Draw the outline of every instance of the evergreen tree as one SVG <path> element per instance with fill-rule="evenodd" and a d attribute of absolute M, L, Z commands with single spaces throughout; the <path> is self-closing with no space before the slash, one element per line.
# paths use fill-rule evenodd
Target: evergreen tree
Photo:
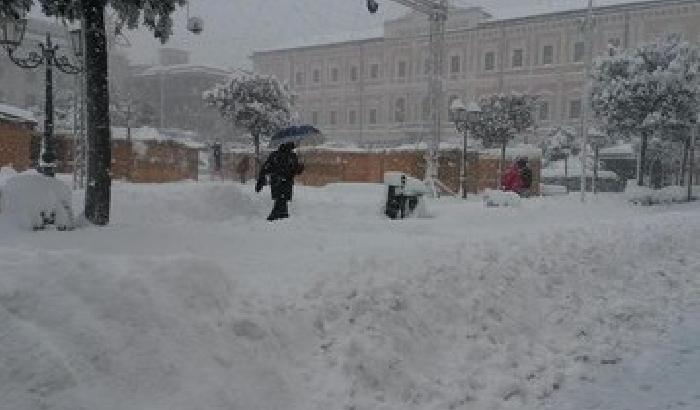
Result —
<path fill-rule="evenodd" d="M 272 136 L 277 130 L 288 125 L 291 120 L 291 99 L 286 87 L 273 77 L 250 74 L 242 74 L 231 79 L 228 84 L 221 85 L 205 93 L 204 98 L 209 105 L 217 107 L 221 115 L 235 127 L 247 131 L 253 137 L 256 155 L 256 175 L 259 170 L 260 160 L 260 136 Z"/>
<path fill-rule="evenodd" d="M 643 185 L 647 169 L 649 139 L 653 136 L 663 139 L 674 138 L 677 134 L 674 129 L 683 128 L 687 129 L 694 125 L 698 106 L 698 91 L 697 87 L 699 54 L 697 49 L 682 41 L 679 35 L 669 35 L 627 51 L 598 60 L 594 72 L 593 109 L 595 114 L 603 123 L 609 133 L 626 138 L 641 136 L 639 185 Z"/>
<path fill-rule="evenodd" d="M 501 147 L 500 172 L 502 176 L 505 162 L 505 155 L 507 144 L 519 133 L 534 125 L 533 113 L 536 98 L 529 95 L 517 93 L 509 94 L 496 94 L 480 99 L 482 114 L 473 126 L 473 136 L 480 139 L 485 147 Z"/>

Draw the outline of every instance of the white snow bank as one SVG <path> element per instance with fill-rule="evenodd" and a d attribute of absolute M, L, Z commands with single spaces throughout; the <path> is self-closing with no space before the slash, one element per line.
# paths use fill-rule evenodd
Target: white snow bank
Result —
<path fill-rule="evenodd" d="M 486 206 L 493 207 L 501 207 L 505 206 L 514 207 L 519 206 L 521 202 L 521 198 L 517 193 L 506 191 L 494 190 L 490 189 L 486 189 L 482 195 L 483 200 Z"/>
<path fill-rule="evenodd" d="M 540 192 L 543 196 L 566 195 L 568 194 L 568 187 L 560 185 L 556 185 L 540 184 Z"/>
<path fill-rule="evenodd" d="M 28 171 L 11 177 L 12 172 L 2 171 L 0 179 L 0 217 L 4 222 L 22 229 L 39 229 L 43 228 L 47 219 L 55 220 L 55 226 L 61 229 L 71 229 L 75 227 L 72 205 L 72 196 L 70 187 L 58 179 L 44 176 L 34 171 Z"/>
<path fill-rule="evenodd" d="M 184 224 L 222 222 L 237 218 L 261 217 L 268 206 L 263 195 L 255 195 L 241 190 L 239 185 L 231 183 L 215 183 L 155 184 L 146 184 L 138 186 L 130 184 L 116 183 L 113 195 L 113 207 L 114 218 L 118 221 L 124 221 L 130 224 Z"/>
<path fill-rule="evenodd" d="M 654 189 L 644 186 L 638 186 L 636 180 L 629 180 L 625 191 L 625 195 L 629 201 L 638 204 L 646 205 L 659 204 L 668 204 L 678 202 L 685 202 L 688 198 L 688 188 L 680 186 L 670 186 L 659 189 Z"/>

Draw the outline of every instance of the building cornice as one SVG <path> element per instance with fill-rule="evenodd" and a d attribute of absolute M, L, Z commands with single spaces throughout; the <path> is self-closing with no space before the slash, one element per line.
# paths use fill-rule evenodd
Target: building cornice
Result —
<path fill-rule="evenodd" d="M 470 28 L 450 30 L 445 34 L 452 35 L 477 32 L 490 29 L 499 29 L 509 26 L 549 22 L 547 21 L 584 17 L 587 9 L 574 9 L 542 14 L 489 21 L 480 23 L 474 28 Z M 597 15 L 627 12 L 641 11 L 671 6 L 700 5 L 700 0 L 646 0 L 635 2 L 595 7 L 594 11 Z M 254 52 L 250 57 L 254 59 L 258 57 L 273 55 L 288 52 L 308 51 L 338 47 L 357 46 L 369 43 L 379 43 L 389 41 L 401 41 L 403 38 L 387 38 L 382 36 L 369 38 L 296 47 L 292 47 Z M 423 35 L 409 36 L 415 38 L 428 38 L 428 33 Z"/>

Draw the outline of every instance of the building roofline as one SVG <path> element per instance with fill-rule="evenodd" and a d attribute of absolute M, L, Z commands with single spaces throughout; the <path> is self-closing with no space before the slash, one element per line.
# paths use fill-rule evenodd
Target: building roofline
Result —
<path fill-rule="evenodd" d="M 539 20 L 546 20 L 556 16 L 579 16 L 586 13 L 586 8 L 579 8 L 548 13 L 534 14 L 534 15 L 494 20 L 479 23 L 477 27 L 451 30 L 447 31 L 447 34 L 451 34 L 467 32 L 497 27 L 509 23 L 526 23 Z M 700 0 L 641 0 L 633 2 L 594 7 L 594 12 L 600 14 L 600 12 L 619 11 L 642 10 L 661 6 L 691 4 L 700 4 Z M 336 42 L 323 43 L 294 47 L 287 47 L 253 52 L 250 57 L 253 58 L 260 56 L 283 52 L 302 50 L 306 51 L 315 49 L 331 47 L 339 47 L 357 44 L 373 42 L 380 42 L 388 39 L 384 36 L 379 37 L 369 37 L 364 39 L 360 39 Z M 480 7 L 474 7 L 471 9 L 477 9 Z M 428 36 L 427 32 L 424 37 Z M 396 21 L 397 19 L 389 21 Z"/>
<path fill-rule="evenodd" d="M 641 0 L 639 1 L 599 6 L 594 7 L 594 13 L 600 14 L 600 12 L 621 11 L 627 11 L 642 10 L 662 6 L 690 4 L 699 4 L 700 0 Z M 480 23 L 476 29 L 483 28 L 488 28 L 491 26 L 497 26 L 508 23 L 528 22 L 534 20 L 549 19 L 556 16 L 578 16 L 587 13 L 587 8 L 579 8 L 575 9 L 563 10 L 555 12 L 535 14 L 533 15 L 494 20 Z"/>

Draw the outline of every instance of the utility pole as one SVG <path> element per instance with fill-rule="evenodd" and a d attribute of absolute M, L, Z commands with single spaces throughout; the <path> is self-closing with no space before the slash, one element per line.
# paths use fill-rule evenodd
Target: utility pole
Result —
<path fill-rule="evenodd" d="M 426 15 L 429 21 L 429 50 L 431 57 L 431 73 L 428 92 L 432 110 L 432 140 L 428 147 L 428 151 L 426 156 L 427 166 L 425 178 L 426 185 L 434 197 L 438 197 L 438 190 L 442 185 L 439 181 L 439 147 L 441 138 L 442 112 L 444 96 L 443 85 L 443 73 L 445 42 L 445 28 L 448 15 L 448 0 L 390 0 L 396 3 L 403 5 Z M 368 10 L 374 14 L 378 8 L 377 0 L 368 0 Z"/>
<path fill-rule="evenodd" d="M 585 201 L 587 184 L 586 155 L 592 109 L 591 93 L 592 91 L 592 84 L 593 46 L 593 0 L 588 0 L 588 9 L 584 27 L 585 33 L 586 55 L 584 78 L 583 97 L 582 101 L 583 105 L 582 128 L 581 126 L 582 138 L 580 155 L 581 163 L 581 202 Z"/>

